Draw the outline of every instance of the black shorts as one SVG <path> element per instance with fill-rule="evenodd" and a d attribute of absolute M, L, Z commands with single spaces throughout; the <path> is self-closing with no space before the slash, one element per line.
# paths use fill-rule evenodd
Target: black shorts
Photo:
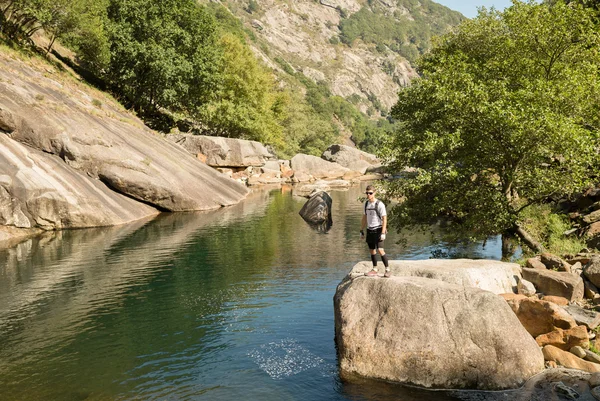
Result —
<path fill-rule="evenodd" d="M 382 227 L 378 227 L 380 228 L 372 229 L 367 229 L 366 240 L 370 250 L 381 248 L 383 248 L 383 241 L 379 240 L 382 232 Z"/>

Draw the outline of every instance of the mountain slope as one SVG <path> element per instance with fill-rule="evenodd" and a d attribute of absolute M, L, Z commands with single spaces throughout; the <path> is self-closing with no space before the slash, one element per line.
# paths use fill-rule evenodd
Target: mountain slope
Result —
<path fill-rule="evenodd" d="M 275 0 L 232 0 L 221 3 L 243 22 L 255 51 L 270 67 L 274 68 L 288 85 L 302 87 L 302 79 L 298 80 L 299 73 L 318 84 L 327 86 L 331 93 L 346 99 L 357 106 L 359 110 L 373 117 L 384 116 L 397 99 L 396 93 L 401 86 L 406 85 L 417 75 L 411 63 L 421 53 L 427 50 L 432 35 L 442 33 L 463 19 L 461 14 L 428 0 L 299 0 L 295 1 Z"/>

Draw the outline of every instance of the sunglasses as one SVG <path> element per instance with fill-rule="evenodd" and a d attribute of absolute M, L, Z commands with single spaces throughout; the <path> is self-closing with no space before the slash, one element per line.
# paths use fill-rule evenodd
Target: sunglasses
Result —
<path fill-rule="evenodd" d="M 367 195 L 371 195 L 375 193 L 373 192 L 366 192 Z"/>

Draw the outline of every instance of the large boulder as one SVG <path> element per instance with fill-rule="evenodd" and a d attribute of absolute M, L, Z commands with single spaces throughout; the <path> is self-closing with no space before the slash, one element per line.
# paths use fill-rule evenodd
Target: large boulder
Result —
<path fill-rule="evenodd" d="M 59 229 L 73 227 L 88 227 L 118 225 L 158 214 L 158 210 L 122 195 L 111 190 L 98 180 L 88 177 L 65 163 L 59 157 L 42 153 L 13 140 L 6 135 L 0 133 L 0 225 L 24 229 L 38 228 L 47 229 Z M 16 231 L 3 230 L 5 239 L 19 235 Z"/>
<path fill-rule="evenodd" d="M 543 356 L 537 344 L 520 323 L 503 299 L 488 291 L 422 277 L 392 277 L 388 279 L 361 276 L 353 278 L 349 276 L 338 287 L 334 298 L 335 310 L 335 335 L 341 372 L 427 387 L 452 388 L 467 388 L 493 390 L 520 387 L 528 378 L 544 370 Z"/>
<path fill-rule="evenodd" d="M 247 195 L 249 189 L 209 167 L 188 153 L 184 149 L 145 127 L 142 122 L 102 93 L 77 82 L 68 76 L 46 71 L 0 54 L 0 127 L 13 140 L 61 159 L 63 163 L 91 178 L 100 180 L 108 187 L 130 198 L 162 210 L 172 211 L 193 210 L 208 210 L 237 203 Z M 107 198 L 100 208 L 109 207 Z M 21 160 L 14 164 L 19 165 L 25 161 Z"/>
<path fill-rule="evenodd" d="M 564 297 L 571 301 L 583 300 L 584 290 L 584 284 L 582 278 L 576 275 L 566 272 L 559 272 L 551 270 L 525 268 L 522 270 L 523 278 L 533 283 L 537 289 L 539 291 L 546 295 L 552 295 Z"/>
<path fill-rule="evenodd" d="M 206 156 L 206 164 L 213 167 L 234 167 L 238 168 L 252 166 L 256 167 L 265 165 L 266 161 L 275 161 L 276 157 L 268 151 L 266 147 L 259 142 L 232 138 L 218 137 L 187 134 L 173 134 L 166 138 L 182 146 L 189 152 L 196 156 L 199 154 Z"/>
<path fill-rule="evenodd" d="M 327 161 L 315 156 L 302 154 L 296 154 L 291 160 L 291 168 L 295 171 L 295 176 L 304 174 L 309 175 L 317 179 L 334 179 L 343 178 L 350 170 L 336 163 Z"/>
<path fill-rule="evenodd" d="M 331 227 L 332 219 L 331 209 L 332 205 L 332 199 L 326 191 L 320 191 L 313 194 L 308 201 L 304 204 L 299 213 L 306 222 L 312 225 L 318 225 L 327 224 Z"/>
<path fill-rule="evenodd" d="M 333 144 L 322 155 L 323 159 L 328 161 L 337 163 L 351 170 L 358 171 L 362 174 L 366 173 L 368 169 L 373 170 L 381 166 L 379 159 L 374 155 L 368 153 L 352 147 L 338 144 Z"/>
<path fill-rule="evenodd" d="M 521 267 L 515 263 L 510 263 L 493 260 L 449 259 L 430 259 L 426 260 L 390 260 L 389 265 L 393 276 L 411 276 L 431 278 L 463 286 L 475 287 L 498 294 L 515 292 L 517 288 L 517 283 L 520 276 Z M 371 262 L 358 262 L 349 273 L 353 276 L 361 275 L 371 270 Z"/>

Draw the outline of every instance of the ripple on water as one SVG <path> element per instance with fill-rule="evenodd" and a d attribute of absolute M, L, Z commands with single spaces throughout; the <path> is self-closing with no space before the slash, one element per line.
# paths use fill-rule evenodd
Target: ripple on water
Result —
<path fill-rule="evenodd" d="M 326 370 L 325 361 L 320 357 L 314 354 L 301 345 L 295 339 L 284 339 L 278 342 L 272 342 L 264 344 L 253 350 L 249 354 L 256 364 L 273 379 L 281 379 L 298 374 L 304 371 L 315 368 Z"/>

